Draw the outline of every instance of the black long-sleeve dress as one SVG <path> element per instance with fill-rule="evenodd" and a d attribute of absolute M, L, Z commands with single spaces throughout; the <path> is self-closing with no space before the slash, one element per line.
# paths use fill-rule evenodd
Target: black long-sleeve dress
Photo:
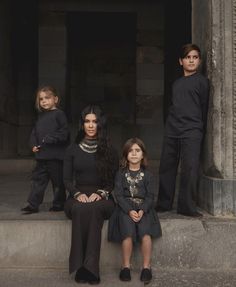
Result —
<path fill-rule="evenodd" d="M 157 215 L 154 209 L 154 193 L 157 192 L 157 187 L 153 176 L 147 169 L 142 169 L 138 171 L 120 170 L 117 173 L 115 181 L 114 195 L 117 201 L 117 206 L 109 221 L 108 239 L 109 241 L 120 242 L 131 236 L 134 242 L 141 240 L 144 235 L 149 235 L 154 238 L 162 235 L 160 223 Z M 142 219 L 136 223 L 130 218 L 129 213 L 132 210 L 143 210 L 144 212 Z"/>
<path fill-rule="evenodd" d="M 92 273 L 97 277 L 99 277 L 99 263 L 101 240 L 101 233 L 104 220 L 109 218 L 113 211 L 114 207 L 114 202 L 109 194 L 113 188 L 112 183 L 103 183 L 102 185 L 96 166 L 96 153 L 91 153 L 84 150 L 77 144 L 72 144 L 67 150 L 64 161 L 64 181 L 66 188 L 69 193 L 69 197 L 65 205 L 65 213 L 72 221 L 72 237 L 69 264 L 69 271 L 71 273 L 83 267 Z M 94 193 L 102 194 L 103 199 L 102 200 L 89 203 L 83 203 L 76 200 L 74 196 L 79 193 L 84 193 L 88 196 Z M 114 164 L 114 171 L 118 165 L 118 158 L 114 150 L 113 154 Z M 102 192 L 104 191 L 109 193 Z"/>

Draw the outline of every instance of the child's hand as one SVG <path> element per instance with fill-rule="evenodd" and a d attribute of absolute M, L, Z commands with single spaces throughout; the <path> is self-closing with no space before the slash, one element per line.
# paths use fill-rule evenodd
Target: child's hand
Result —
<path fill-rule="evenodd" d="M 130 210 L 132 211 L 129 211 L 129 215 L 134 222 L 138 222 L 140 220 L 139 217 L 138 213 L 134 210 Z"/>
<path fill-rule="evenodd" d="M 143 210 L 139 210 L 138 213 L 139 216 L 139 220 L 141 220 L 143 216 L 144 212 Z"/>
<path fill-rule="evenodd" d="M 40 150 L 40 146 L 34 146 L 32 149 L 33 152 L 35 153 L 39 151 Z"/>

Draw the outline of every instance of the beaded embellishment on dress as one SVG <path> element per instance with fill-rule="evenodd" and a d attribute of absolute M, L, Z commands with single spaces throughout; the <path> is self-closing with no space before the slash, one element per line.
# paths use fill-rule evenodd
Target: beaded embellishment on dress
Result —
<path fill-rule="evenodd" d="M 97 140 L 91 140 L 83 139 L 79 144 L 80 148 L 84 151 L 88 153 L 95 153 L 97 150 Z"/>
<path fill-rule="evenodd" d="M 137 184 L 142 180 L 144 176 L 144 172 L 143 172 L 140 170 L 139 170 L 135 177 L 132 177 L 129 171 L 126 172 L 125 175 L 127 181 L 129 185 L 129 188 L 131 197 L 135 197 L 138 193 L 138 189 L 136 185 Z"/>

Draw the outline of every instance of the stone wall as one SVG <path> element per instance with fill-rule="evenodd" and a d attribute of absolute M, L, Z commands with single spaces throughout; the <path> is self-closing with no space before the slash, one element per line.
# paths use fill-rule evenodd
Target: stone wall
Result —
<path fill-rule="evenodd" d="M 138 30 L 137 37 L 137 41 L 138 45 L 137 50 L 136 64 L 137 72 L 136 76 L 137 82 L 137 94 L 136 98 L 137 118 L 137 124 L 140 128 L 140 137 L 144 139 L 148 147 L 148 151 L 152 159 L 159 159 L 160 155 L 163 135 L 163 107 L 164 85 L 164 5 L 161 3 L 152 7 L 147 7 L 137 12 L 137 26 Z"/>
<path fill-rule="evenodd" d="M 9 1 L 1 1 L 0 4 L 0 65 L 0 133 L 0 157 L 6 157 L 15 156 L 17 152 L 17 143 L 16 139 L 18 119 L 17 105 L 17 101 L 15 92 L 13 72 L 11 54 L 12 56 L 11 35 L 12 28 L 11 13 L 11 7 Z"/>
<path fill-rule="evenodd" d="M 236 177 L 236 150 L 235 146 L 236 130 L 235 120 L 236 112 L 236 108 L 235 103 L 236 93 L 234 88 L 235 84 L 235 61 L 236 57 L 235 52 L 235 43 L 236 31 L 235 27 L 236 17 L 236 1 L 202 1 L 197 0 L 193 1 L 193 40 L 200 45 L 204 52 L 205 58 L 205 69 L 210 80 L 211 87 L 210 96 L 207 133 L 205 140 L 203 159 L 203 174 L 201 180 L 199 192 L 199 201 L 200 205 L 214 215 L 227 214 L 236 214 L 235 175 Z"/>
<path fill-rule="evenodd" d="M 102 106 L 109 117 L 111 123 L 109 127 L 112 139 L 119 151 L 124 141 L 131 136 L 139 136 L 145 141 L 151 158 L 158 159 L 160 154 L 163 131 L 163 121 L 162 110 L 164 79 L 164 1 L 137 1 L 135 6 L 131 1 L 113 1 L 112 3 L 92 1 L 82 1 L 78 2 L 72 1 L 40 1 L 39 50 L 39 83 L 53 83 L 60 91 L 64 100 L 64 107 L 70 120 L 71 130 L 73 139 L 78 126 L 78 114 L 82 107 L 90 101 L 95 102 Z M 132 17 L 136 17 L 136 31 L 134 28 L 134 47 L 129 46 L 123 49 L 119 46 L 107 49 L 99 43 L 95 43 L 94 51 L 79 51 L 81 58 L 73 56 L 73 50 L 69 50 L 68 42 L 68 14 L 73 13 L 93 13 L 120 13 L 120 21 L 122 21 L 122 15 L 129 13 Z M 101 63 L 102 70 L 96 72 L 97 62 L 105 63 L 110 54 L 111 61 L 104 70 Z M 67 66 L 70 62 L 72 56 L 72 66 Z M 86 57 L 91 61 L 85 64 Z"/>
<path fill-rule="evenodd" d="M 12 7 L 12 18 L 14 18 L 14 39 L 12 45 L 14 48 L 13 66 L 15 70 L 15 75 L 16 81 L 15 86 L 17 98 L 18 121 L 17 138 L 17 155 L 22 157 L 32 155 L 29 145 L 29 137 L 37 116 L 35 108 L 35 98 L 38 82 L 38 38 L 38 10 L 37 1 L 23 0 L 14 4 L 14 10 Z"/>

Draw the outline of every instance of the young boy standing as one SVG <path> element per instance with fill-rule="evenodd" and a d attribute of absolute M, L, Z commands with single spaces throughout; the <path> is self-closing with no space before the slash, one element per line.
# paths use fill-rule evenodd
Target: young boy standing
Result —
<path fill-rule="evenodd" d="M 179 62 L 183 69 L 183 76 L 175 81 L 172 88 L 172 103 L 170 107 L 165 128 L 165 133 L 161 157 L 159 173 L 160 184 L 158 200 L 156 210 L 160 212 L 171 210 L 173 204 L 177 172 L 179 162 L 181 161 L 180 185 L 177 206 L 177 213 L 188 216 L 199 217 L 203 215 L 197 211 L 195 202 L 193 200 L 193 195 L 197 188 L 199 161 L 202 141 L 205 130 L 207 119 L 207 115 L 209 91 L 209 86 L 208 79 L 198 72 L 201 61 L 201 52 L 198 46 L 194 44 L 187 44 L 182 47 L 181 53 L 179 58 Z"/>

